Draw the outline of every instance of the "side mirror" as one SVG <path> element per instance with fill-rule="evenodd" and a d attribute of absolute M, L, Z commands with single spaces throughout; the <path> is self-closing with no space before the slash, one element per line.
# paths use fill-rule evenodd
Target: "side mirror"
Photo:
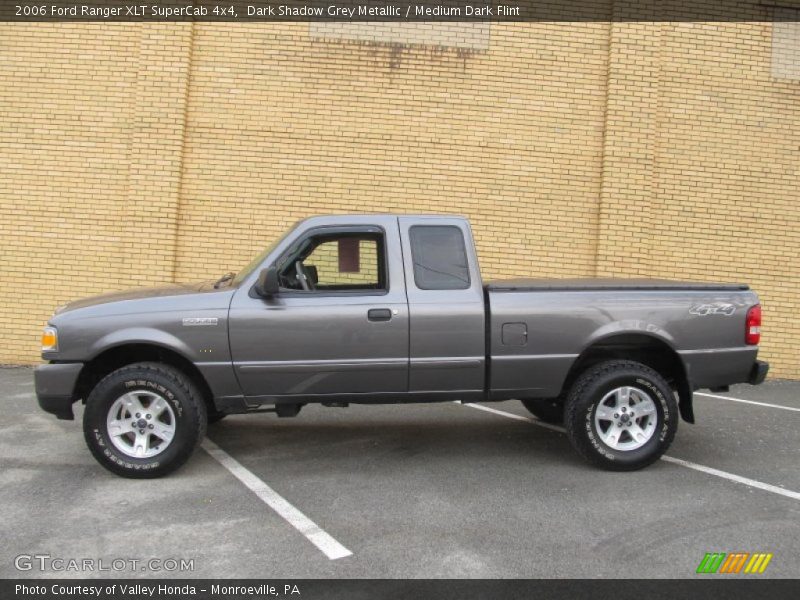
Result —
<path fill-rule="evenodd" d="M 270 266 L 259 273 L 258 279 L 255 285 L 255 290 L 257 294 L 263 297 L 268 297 L 276 295 L 280 289 L 277 266 Z"/>

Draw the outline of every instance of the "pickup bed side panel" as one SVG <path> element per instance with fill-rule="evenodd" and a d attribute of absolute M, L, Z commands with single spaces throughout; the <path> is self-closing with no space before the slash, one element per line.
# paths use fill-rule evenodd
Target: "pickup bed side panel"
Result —
<path fill-rule="evenodd" d="M 554 397 L 559 394 L 571 367 L 583 351 L 596 343 L 624 334 L 637 334 L 656 338 L 675 350 L 681 358 L 694 389 L 747 381 L 757 353 L 757 346 L 746 346 L 744 340 L 746 311 L 758 302 L 757 296 L 750 291 L 650 290 L 522 291 L 489 291 L 490 319 L 489 337 L 492 399 L 519 397 Z M 729 310 L 714 314 L 697 308 L 717 303 L 733 307 Z"/>

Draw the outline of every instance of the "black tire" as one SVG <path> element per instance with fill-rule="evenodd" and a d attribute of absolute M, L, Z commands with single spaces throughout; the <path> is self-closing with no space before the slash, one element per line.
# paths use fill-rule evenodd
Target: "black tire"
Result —
<path fill-rule="evenodd" d="M 524 407 L 537 418 L 544 422 L 554 424 L 562 424 L 564 420 L 564 405 L 563 398 L 545 399 L 537 399 L 522 399 L 521 401 Z"/>
<path fill-rule="evenodd" d="M 640 469 L 653 463 L 668 449 L 677 431 L 678 417 L 677 403 L 673 391 L 663 377 L 652 369 L 640 363 L 626 360 L 615 360 L 596 364 L 577 378 L 566 399 L 565 416 L 566 431 L 571 444 L 588 461 L 607 470 L 628 471 Z M 634 402 L 641 400 L 641 392 L 648 396 L 655 407 L 654 428 L 650 437 L 641 447 L 624 450 L 614 448 L 603 441 L 601 435 L 607 433 L 614 423 L 605 424 L 605 431 L 599 430 L 595 417 L 600 403 L 606 395 L 624 387 L 634 387 Z M 616 441 L 636 444 L 631 433 L 621 432 Z M 640 418 L 629 419 L 634 426 L 649 422 Z M 618 403 L 617 397 L 613 397 L 608 401 Z"/>
<path fill-rule="evenodd" d="M 186 462 L 205 435 L 207 423 L 206 407 L 201 394 L 189 378 L 179 370 L 161 363 L 144 362 L 130 365 L 114 371 L 101 380 L 88 396 L 83 419 L 84 434 L 87 445 L 98 462 L 108 470 L 120 476 L 132 478 L 155 478 L 173 472 Z M 113 443 L 109 434 L 107 422 L 111 410 L 117 400 L 129 392 L 138 392 L 156 394 L 166 401 L 171 411 L 170 418 L 174 417 L 174 434 L 164 449 L 154 456 L 147 458 L 133 457 L 124 453 Z M 158 442 L 153 446 L 157 449 L 162 442 Z"/>

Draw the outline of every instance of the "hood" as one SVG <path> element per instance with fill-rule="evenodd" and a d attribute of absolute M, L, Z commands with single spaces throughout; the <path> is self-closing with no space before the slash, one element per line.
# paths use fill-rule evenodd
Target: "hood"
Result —
<path fill-rule="evenodd" d="M 142 299 L 184 295 L 207 291 L 213 292 L 220 291 L 228 287 L 223 287 L 218 290 L 213 287 L 213 281 L 204 281 L 182 284 L 175 284 L 153 287 L 137 288 L 129 290 L 114 292 L 93 296 L 70 302 L 57 308 L 54 314 L 59 314 L 73 310 L 83 308 L 116 302 Z"/>

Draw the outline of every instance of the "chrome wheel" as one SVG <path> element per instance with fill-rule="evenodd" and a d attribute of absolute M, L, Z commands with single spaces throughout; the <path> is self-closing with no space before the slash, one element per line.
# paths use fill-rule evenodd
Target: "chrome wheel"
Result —
<path fill-rule="evenodd" d="M 127 393 L 120 397 L 112 404 L 107 417 L 107 427 L 109 438 L 117 450 L 132 458 L 150 458 L 163 452 L 171 443 L 175 433 L 176 418 L 170 403 L 160 395 L 150 391 L 138 390 Z"/>
<path fill-rule="evenodd" d="M 625 451 L 631 451 L 640 448 L 652 438 L 655 432 L 658 418 L 655 402 L 646 392 L 636 387 L 625 386 L 617 388 L 606 394 L 596 407 L 594 421 L 596 431 L 603 443 L 614 450 Z"/>

